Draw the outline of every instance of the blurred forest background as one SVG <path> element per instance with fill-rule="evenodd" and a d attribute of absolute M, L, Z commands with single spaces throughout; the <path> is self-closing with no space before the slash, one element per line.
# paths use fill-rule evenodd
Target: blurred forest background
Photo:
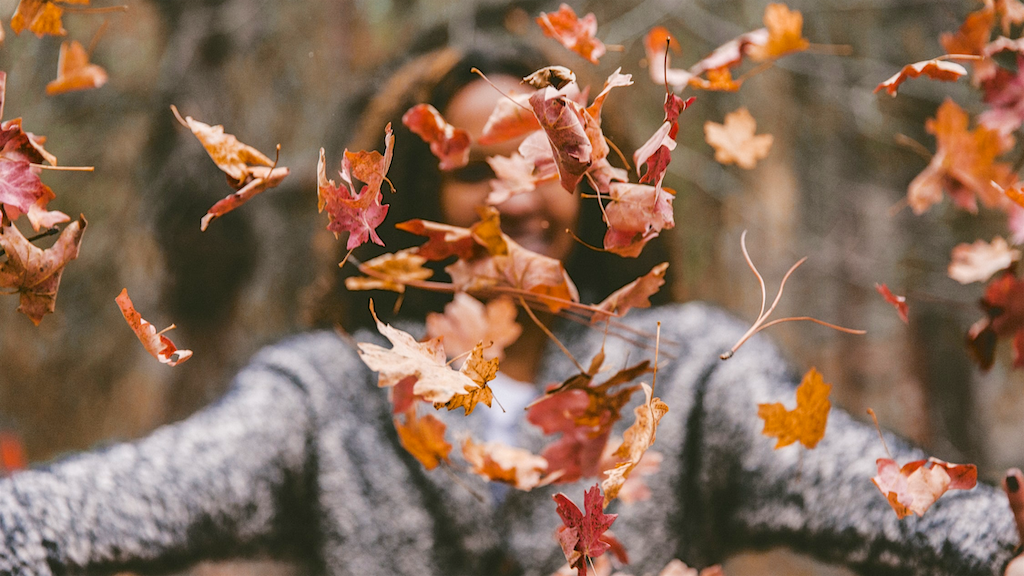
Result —
<path fill-rule="evenodd" d="M 69 38 L 86 43 L 108 22 L 91 58 L 110 73 L 110 83 L 97 90 L 46 97 L 44 85 L 55 76 L 60 39 L 11 34 L 7 23 L 17 2 L 0 3 L 8 35 L 0 51 L 0 68 L 9 74 L 4 115 L 23 118 L 26 129 L 48 137 L 47 147 L 65 165 L 95 165 L 95 173 L 49 172 L 42 178 L 58 195 L 49 207 L 90 220 L 79 257 L 65 272 L 56 309 L 38 328 L 16 311 L 17 297 L 0 298 L 0 429 L 18 434 L 32 464 L 74 451 L 138 437 L 162 424 L 180 419 L 221 396 L 236 370 L 260 347 L 305 328 L 302 311 L 305 294 L 321 272 L 336 265 L 337 242 L 316 210 L 315 175 L 318 148 L 337 159 L 345 145 L 345 104 L 383 63 L 400 54 L 421 31 L 443 25 L 458 43 L 471 43 L 480 27 L 503 26 L 546 48 L 596 86 L 617 66 L 634 75 L 635 86 L 615 91 L 608 101 L 630 116 L 628 139 L 643 143 L 662 121 L 663 87 L 652 84 L 644 64 L 643 36 L 654 24 L 668 27 L 684 47 L 673 63 L 682 68 L 738 34 L 759 27 L 767 0 L 628 0 L 571 2 L 578 13 L 595 12 L 600 40 L 623 46 L 595 67 L 542 36 L 532 19 L 541 10 L 556 10 L 557 2 L 402 0 L 180 0 L 173 2 L 128 1 L 127 13 L 65 15 Z M 743 261 L 738 237 L 746 228 L 750 252 L 772 291 L 790 265 L 805 254 L 809 261 L 791 278 L 777 315 L 808 315 L 868 331 L 866 336 L 849 336 L 807 323 L 784 324 L 768 331 L 801 370 L 815 365 L 833 385 L 834 402 L 860 418 L 872 406 L 886 425 L 948 460 L 977 463 L 983 477 L 996 482 L 1006 467 L 1024 464 L 1024 374 L 1011 372 L 1006 348 L 988 374 L 971 366 L 963 343 L 966 330 L 978 317 L 982 284 L 962 286 L 945 275 L 952 246 L 1007 233 L 1002 213 L 964 214 L 943 203 L 921 216 L 897 209 L 909 183 L 928 161 L 894 140 L 901 133 L 934 148 L 923 124 L 947 94 L 969 111 L 978 109 L 980 96 L 968 85 L 911 80 L 895 99 L 871 91 L 903 65 L 943 54 L 938 35 L 953 30 L 981 3 L 968 0 L 788 0 L 804 17 L 804 35 L 816 44 L 850 46 L 848 57 L 817 50 L 783 58 L 775 67 L 749 80 L 738 94 L 698 93 L 696 105 L 685 112 L 666 185 L 677 190 L 676 227 L 669 236 L 676 300 L 706 299 L 752 321 L 759 306 L 759 286 Z M 284 183 L 199 233 L 200 216 L 231 189 L 191 134 L 176 124 L 168 108 L 173 102 L 184 114 L 218 125 L 266 153 L 281 143 L 280 163 L 293 171 Z M 750 108 L 761 132 L 775 135 L 771 154 L 752 171 L 720 166 L 703 137 L 702 125 L 742 106 Z M 126 286 L 141 314 L 160 328 L 176 322 L 171 338 L 196 356 L 173 370 L 151 359 L 125 324 L 113 299 Z M 845 572 L 775 552 L 768 556 L 743 555 L 727 564 L 727 573 L 829 574 Z M 193 574 L 287 574 L 295 570 L 277 562 L 197 566 Z M 905 326 L 873 288 L 878 281 L 909 297 L 910 323 Z"/>

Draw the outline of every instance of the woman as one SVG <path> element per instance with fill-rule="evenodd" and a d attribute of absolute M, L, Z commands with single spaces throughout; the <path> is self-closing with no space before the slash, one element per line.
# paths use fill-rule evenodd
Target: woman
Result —
<path fill-rule="evenodd" d="M 164 570 L 200 559 L 262 549 L 280 550 L 308 560 L 312 571 L 333 574 L 551 574 L 565 559 L 552 535 L 560 523 L 550 496 L 560 490 L 577 501 L 593 480 L 523 492 L 490 491 L 480 479 L 461 475 L 456 482 L 443 470 L 427 471 L 401 447 L 391 420 L 391 405 L 348 339 L 326 330 L 299 336 L 261 352 L 237 377 L 223 400 L 181 423 L 162 428 L 140 441 L 78 456 L 0 481 L 0 573 L 59 574 L 83 571 Z M 762 435 L 755 405 L 791 398 L 797 377 L 773 346 L 757 338 L 727 363 L 718 358 L 746 329 L 727 315 L 704 304 L 687 304 L 633 312 L 623 322 L 650 333 L 661 320 L 663 341 L 675 342 L 672 361 L 658 372 L 657 393 L 672 409 L 659 428 L 656 449 L 665 456 L 659 472 L 647 478 L 651 498 L 628 506 L 614 503 L 609 511 L 620 514 L 612 530 L 628 549 L 634 574 L 657 573 L 672 557 L 703 567 L 737 548 L 785 544 L 872 574 L 1001 574 L 1018 540 L 1004 496 L 988 486 L 945 495 L 923 517 L 898 520 L 886 501 L 868 483 L 882 449 L 874 431 L 837 410 L 831 415 L 828 433 L 814 451 L 772 450 L 772 441 Z M 491 58 L 488 51 L 462 54 L 443 49 L 424 53 L 413 65 L 408 87 L 422 86 L 448 120 L 479 136 L 484 111 L 500 97 L 488 86 L 465 75 L 470 66 L 482 67 L 499 86 L 510 86 L 534 66 L 527 57 Z M 501 207 L 513 238 L 555 257 L 566 257 L 573 245 L 552 231 L 581 218 L 577 199 L 559 188 L 542 187 Z M 527 330 L 502 366 L 507 375 L 522 382 L 551 383 L 576 372 L 568 358 L 527 323 Z M 487 180 L 464 173 L 440 178 L 439 201 L 405 200 L 414 216 L 427 217 L 435 205 L 440 219 L 463 225 L 487 188 Z M 557 324 L 555 333 L 576 357 L 589 359 L 601 346 L 604 334 L 581 325 Z M 485 416 L 439 413 L 456 435 L 461 429 L 485 437 L 497 411 L 478 410 Z M 619 342 L 606 347 L 608 367 L 651 355 L 646 348 Z M 437 179 L 436 160 L 397 148 L 394 165 L 419 166 L 419 174 Z M 506 431 L 519 445 L 537 452 L 545 441 L 538 431 L 513 426 Z M 887 439 L 894 458 L 902 463 L 925 455 L 894 438 Z M 401 194 L 414 189 L 397 182 L 391 222 L 401 221 Z M 367 117 L 387 109 L 388 97 L 369 102 Z M 355 341 L 381 341 L 378 334 L 360 329 Z M 477 148 L 474 160 L 497 151 Z M 346 313 L 367 317 L 360 304 Z M 386 239 L 390 250 L 404 243 Z M 404 309 L 424 309 L 410 300 Z"/>

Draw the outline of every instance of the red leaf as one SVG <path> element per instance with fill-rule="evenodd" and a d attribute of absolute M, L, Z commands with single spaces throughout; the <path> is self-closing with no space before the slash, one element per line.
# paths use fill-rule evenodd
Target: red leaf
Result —
<path fill-rule="evenodd" d="M 141 317 L 134 307 L 126 289 L 123 289 L 115 299 L 125 319 L 144 347 L 150 354 L 161 362 L 173 367 L 188 360 L 192 355 L 192 350 L 177 349 L 171 340 L 164 336 L 163 333 L 175 327 L 173 324 L 159 333 L 152 324 Z"/>
<path fill-rule="evenodd" d="M 989 283 L 980 304 L 985 313 L 984 317 L 971 326 L 967 336 L 968 348 L 973 358 L 983 370 L 988 370 L 994 362 L 995 347 L 998 338 L 1017 335 L 1024 327 L 1024 282 L 1018 279 L 1010 272 L 1005 272 Z M 1014 346 L 1014 367 L 1024 367 L 1024 349 Z"/>
<path fill-rule="evenodd" d="M 664 105 L 665 119 L 661 127 L 653 134 L 651 138 L 634 153 L 634 160 L 637 172 L 641 183 L 653 183 L 660 188 L 664 173 L 670 161 L 670 153 L 676 146 L 675 138 L 678 132 L 678 120 L 679 114 L 694 102 L 695 98 L 691 97 L 685 100 L 670 92 L 666 96 Z M 646 165 L 646 171 L 641 175 L 641 165 Z"/>
<path fill-rule="evenodd" d="M 593 147 L 585 129 L 580 106 L 559 92 L 550 87 L 537 92 L 530 97 L 530 103 L 550 143 L 556 162 L 562 187 L 572 194 L 593 161 Z"/>
<path fill-rule="evenodd" d="M 87 224 L 83 215 L 78 220 L 65 228 L 56 242 L 50 248 L 43 250 L 30 243 L 13 224 L 0 228 L 0 245 L 6 252 L 8 260 L 0 265 L 0 288 L 13 288 L 20 294 L 20 304 L 18 310 L 30 318 L 37 326 L 45 314 L 53 312 L 62 272 L 67 263 L 77 258 L 82 237 Z"/>
<path fill-rule="evenodd" d="M 541 127 L 528 102 L 532 92 L 525 94 L 513 94 L 508 98 L 501 98 L 488 118 L 478 140 L 478 144 L 485 145 L 496 144 L 522 136 L 541 129 Z"/>
<path fill-rule="evenodd" d="M 879 474 L 871 480 L 887 500 L 900 519 L 912 513 L 922 516 L 929 507 L 949 489 L 973 489 L 977 482 L 977 468 L 971 464 L 951 464 L 935 458 L 910 462 L 900 468 L 896 462 L 887 458 L 880 458 L 876 461 Z"/>
<path fill-rule="evenodd" d="M 647 242 L 659 235 L 660 231 L 674 226 L 674 218 L 672 210 L 673 195 L 667 190 L 642 184 L 620 183 L 611 183 L 610 192 L 610 201 L 605 210 L 606 220 L 608 228 L 604 238 L 604 248 L 621 256 L 630 257 L 637 257 Z"/>
<path fill-rule="evenodd" d="M 603 500 L 599 485 L 595 485 L 584 494 L 584 513 L 562 493 L 555 494 L 553 498 L 557 505 L 557 511 L 564 525 L 558 530 L 560 544 L 571 567 L 578 568 L 578 576 L 585 576 L 587 572 L 586 559 L 598 557 L 610 548 L 610 544 L 602 540 L 601 536 L 606 532 L 617 518 L 617 514 L 603 514 Z"/>
<path fill-rule="evenodd" d="M 895 296 L 885 284 L 876 284 L 875 287 L 879 294 L 890 304 L 895 308 L 899 316 L 904 323 L 908 323 L 908 307 L 905 296 Z"/>
<path fill-rule="evenodd" d="M 471 140 L 469 133 L 465 130 L 457 128 L 447 123 L 437 109 L 428 104 L 417 104 L 408 110 L 402 117 L 402 123 L 428 143 L 431 151 L 440 161 L 439 169 L 443 171 L 453 170 L 468 165 Z"/>
<path fill-rule="evenodd" d="M 383 222 L 389 207 L 381 203 L 382 197 L 380 190 L 391 162 L 394 139 L 390 123 L 385 128 L 385 155 L 375 152 L 345 152 L 341 172 L 342 186 L 337 185 L 326 177 L 324 149 L 321 149 L 318 167 L 318 209 L 322 212 L 326 207 L 330 220 L 327 229 L 338 235 L 342 232 L 350 232 L 346 247 L 350 250 L 370 240 L 383 247 L 383 242 L 377 234 L 375 229 Z M 355 179 L 366 183 L 357 194 L 354 183 Z"/>

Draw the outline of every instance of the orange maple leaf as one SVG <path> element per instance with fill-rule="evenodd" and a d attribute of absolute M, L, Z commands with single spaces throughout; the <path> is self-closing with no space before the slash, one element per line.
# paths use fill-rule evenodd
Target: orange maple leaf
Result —
<path fill-rule="evenodd" d="M 83 215 L 77 220 L 65 228 L 51 248 L 41 249 L 30 243 L 13 224 L 0 227 L 0 247 L 7 253 L 7 260 L 0 264 L 0 288 L 15 289 L 20 295 L 20 304 L 17 310 L 30 318 L 37 326 L 45 314 L 53 312 L 63 268 L 73 259 L 77 258 L 82 237 L 87 224 Z"/>
<path fill-rule="evenodd" d="M 442 462 L 449 462 L 449 456 L 452 446 L 445 441 L 446 425 L 430 413 L 418 418 L 414 409 L 405 413 L 405 424 L 401 423 L 397 418 L 393 421 L 399 438 L 400 444 L 428 470 L 434 469 Z"/>
<path fill-rule="evenodd" d="M 755 167 L 757 161 L 766 157 L 773 142 L 773 136 L 769 134 L 755 135 L 756 129 L 756 121 L 745 107 L 726 115 L 723 124 L 719 124 L 709 121 L 705 123 L 704 128 L 706 140 L 715 150 L 715 160 L 725 165 L 734 163 L 745 169 L 751 169 Z"/>
<path fill-rule="evenodd" d="M 141 317 L 135 309 L 125 287 L 115 299 L 126 321 L 145 348 L 150 354 L 161 362 L 173 367 L 188 360 L 193 354 L 192 350 L 179 349 L 163 334 L 169 330 L 176 328 L 174 324 L 158 332 L 152 324 Z"/>
<path fill-rule="evenodd" d="M 443 171 L 449 171 L 468 165 L 471 140 L 470 134 L 466 130 L 454 127 L 446 121 L 438 110 L 429 104 L 417 104 L 408 110 L 402 117 L 402 122 L 410 131 L 419 136 L 428 144 L 432 153 L 440 160 L 439 169 Z"/>
<path fill-rule="evenodd" d="M 528 491 L 544 483 L 542 478 L 548 467 L 547 460 L 522 448 L 512 447 L 496 442 L 489 442 L 482 444 L 475 444 L 471 438 L 465 438 L 462 447 L 462 454 L 472 467 L 472 472 L 488 480 L 509 484 L 520 490 Z"/>
<path fill-rule="evenodd" d="M 622 316 L 631 308 L 645 308 L 650 307 L 649 297 L 658 292 L 660 288 L 665 282 L 664 278 L 669 264 L 665 262 L 657 265 L 647 274 L 633 281 L 614 292 L 595 307 L 609 315 Z M 607 318 L 607 315 L 595 314 L 591 323 Z"/>
<path fill-rule="evenodd" d="M 767 6 L 762 20 L 768 31 L 767 42 L 762 46 L 758 45 L 752 46 L 749 52 L 752 59 L 759 60 L 775 59 L 790 53 L 806 50 L 810 44 L 808 40 L 802 36 L 803 18 L 801 12 L 797 10 L 790 10 L 785 4 L 774 3 Z"/>
<path fill-rule="evenodd" d="M 623 433 L 623 442 L 612 455 L 622 459 L 614 468 L 604 471 L 606 477 L 600 485 L 604 494 L 604 506 L 607 507 L 611 500 L 615 499 L 632 471 L 637 467 L 646 452 L 653 444 L 656 438 L 656 430 L 661 418 L 670 411 L 668 406 L 657 397 L 652 397 L 653 391 L 649 385 L 641 383 L 647 401 L 633 410 L 637 420 Z"/>
<path fill-rule="evenodd" d="M 594 13 L 590 13 L 579 19 L 571 7 L 563 3 L 557 12 L 547 13 L 542 12 L 536 21 L 546 36 L 553 38 L 569 49 L 573 51 L 595 64 L 599 64 L 599 58 L 605 54 L 607 47 L 596 37 L 597 23 Z"/>
<path fill-rule="evenodd" d="M 901 468 L 895 461 L 887 458 L 877 459 L 878 475 L 871 479 L 873 483 L 885 497 L 900 519 L 912 513 L 921 516 L 940 497 L 950 489 L 971 489 L 977 484 L 977 468 L 971 464 L 951 464 L 935 458 L 910 462 Z"/>
<path fill-rule="evenodd" d="M 98 65 L 89 63 L 89 55 L 78 41 L 71 41 L 61 43 L 59 55 L 57 78 L 46 85 L 46 92 L 49 96 L 72 91 L 85 90 L 98 88 L 104 85 L 108 79 L 106 71 Z"/>
<path fill-rule="evenodd" d="M 938 109 L 935 118 L 927 120 L 925 127 L 927 131 L 935 135 L 937 144 L 937 151 L 927 167 L 908 186 L 908 202 L 915 214 L 921 214 L 931 206 L 941 201 L 943 190 L 947 191 L 956 206 L 975 213 L 979 197 L 985 206 L 996 207 L 1003 205 L 1006 197 L 1002 191 L 1013 183 L 1014 175 L 1010 165 L 995 160 L 1012 145 L 1012 138 L 1002 136 L 996 131 L 980 126 L 973 131 L 968 130 L 969 117 L 952 99 L 946 99 Z"/>
<path fill-rule="evenodd" d="M 50 0 L 20 0 L 15 12 L 12 17 L 10 24 L 13 31 L 17 34 L 26 29 L 32 32 L 41 38 L 45 35 L 63 36 L 67 33 L 62 24 L 63 9 L 57 2 Z M 88 4 L 90 0 L 62 0 L 60 4 Z"/>
<path fill-rule="evenodd" d="M 360 270 L 364 273 L 375 273 L 375 276 L 359 277 L 347 277 L 344 284 L 348 290 L 373 290 L 377 289 L 393 291 L 401 294 L 405 292 L 407 283 L 417 281 L 425 280 L 433 276 L 433 270 L 423 267 L 427 259 L 420 255 L 417 250 L 413 248 L 399 251 L 395 253 L 387 253 L 360 264 Z"/>
<path fill-rule="evenodd" d="M 824 382 L 822 376 L 815 368 L 811 368 L 804 376 L 802 381 L 796 392 L 796 408 L 788 411 L 781 403 L 759 404 L 758 416 L 765 420 L 763 435 L 771 437 L 777 437 L 778 441 L 774 448 L 778 449 L 798 441 L 808 448 L 814 448 L 824 435 L 831 403 L 828 398 L 832 386 Z"/>

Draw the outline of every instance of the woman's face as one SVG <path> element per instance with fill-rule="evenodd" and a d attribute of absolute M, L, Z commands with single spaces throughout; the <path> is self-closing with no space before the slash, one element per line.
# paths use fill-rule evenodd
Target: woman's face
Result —
<path fill-rule="evenodd" d="M 496 206 L 501 214 L 501 229 L 516 242 L 528 249 L 558 259 L 564 259 L 573 247 L 573 238 L 564 231 L 575 227 L 579 211 L 579 197 L 564 190 L 557 181 L 540 183 L 532 192 L 519 194 Z M 440 195 L 442 213 L 447 224 L 467 227 L 478 220 L 477 208 L 484 205 L 491 188 L 490 181 L 495 176 L 486 161 L 487 156 L 499 155 L 508 156 L 516 151 L 522 138 L 495 145 L 472 145 L 469 164 L 461 169 L 443 173 Z M 459 90 L 442 113 L 450 124 L 468 131 L 476 143 L 491 112 L 502 95 L 484 80 L 476 80 Z M 490 80 L 505 92 L 524 91 L 519 79 L 507 76 L 498 76 Z"/>

